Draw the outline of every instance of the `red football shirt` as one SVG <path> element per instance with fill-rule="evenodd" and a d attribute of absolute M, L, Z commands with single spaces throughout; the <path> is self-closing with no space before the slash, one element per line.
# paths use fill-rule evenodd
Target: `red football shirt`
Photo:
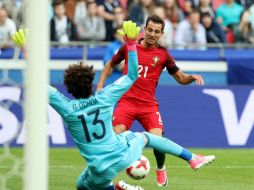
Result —
<path fill-rule="evenodd" d="M 139 64 L 138 69 L 138 78 L 130 89 L 121 99 L 130 98 L 136 101 L 140 102 L 153 103 L 151 104 L 157 103 L 155 96 L 155 90 L 157 86 L 159 78 L 164 68 L 168 70 L 169 74 L 175 74 L 179 68 L 177 67 L 173 58 L 165 48 L 160 46 L 153 48 L 145 48 L 140 44 L 137 44 L 138 64 Z M 127 46 L 123 45 L 119 50 L 116 55 L 112 56 L 112 65 L 115 66 L 125 59 L 124 74 L 127 74 L 128 55 Z"/>

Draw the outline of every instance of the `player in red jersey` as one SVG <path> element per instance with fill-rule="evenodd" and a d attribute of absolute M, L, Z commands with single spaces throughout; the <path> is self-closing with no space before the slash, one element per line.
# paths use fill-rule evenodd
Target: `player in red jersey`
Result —
<path fill-rule="evenodd" d="M 158 103 L 155 96 L 155 90 L 157 86 L 159 78 L 164 68 L 166 68 L 169 74 L 173 76 L 176 81 L 181 84 L 189 84 L 195 81 L 197 85 L 203 85 L 205 80 L 199 75 L 187 74 L 177 67 L 173 58 L 166 49 L 160 46 L 158 41 L 163 34 L 163 30 L 165 25 L 164 21 L 159 17 L 154 15 L 149 17 L 148 17 L 144 31 L 144 38 L 139 40 L 139 42 L 137 46 L 138 60 L 139 65 L 138 78 L 134 84 L 130 89 L 120 100 L 114 112 L 113 119 L 113 125 L 116 133 L 120 133 L 124 131 L 129 130 L 134 120 L 138 120 L 147 132 L 161 136 L 163 135 L 163 123 L 160 115 Z M 105 81 L 112 71 L 115 66 L 125 59 L 124 74 L 127 73 L 128 54 L 126 45 L 123 45 L 118 52 L 105 66 L 102 72 L 99 82 L 97 86 L 97 91 L 103 87 Z M 154 149 L 154 153 L 157 164 L 157 182 L 158 186 L 167 186 L 168 181 L 164 164 L 165 162 L 165 154 L 159 152 Z"/>

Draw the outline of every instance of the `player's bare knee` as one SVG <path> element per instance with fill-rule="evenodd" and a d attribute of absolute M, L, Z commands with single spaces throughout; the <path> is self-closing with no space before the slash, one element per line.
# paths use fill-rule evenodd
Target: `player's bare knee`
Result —
<path fill-rule="evenodd" d="M 126 131 L 126 126 L 124 125 L 115 125 L 117 126 L 113 126 L 115 127 L 113 128 L 115 133 L 118 134 L 122 133 L 122 132 Z"/>
<path fill-rule="evenodd" d="M 154 128 L 150 130 L 149 133 L 159 136 L 162 136 L 163 132 L 164 131 L 160 128 Z"/>

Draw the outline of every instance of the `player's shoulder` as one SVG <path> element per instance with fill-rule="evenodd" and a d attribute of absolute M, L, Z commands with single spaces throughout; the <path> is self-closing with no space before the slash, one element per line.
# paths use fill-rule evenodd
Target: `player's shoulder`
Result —
<path fill-rule="evenodd" d="M 158 45 L 155 49 L 155 53 L 158 55 L 160 55 L 160 57 L 164 57 L 165 59 L 169 59 L 173 57 L 171 55 L 167 48 L 163 47 L 165 46 Z"/>
<path fill-rule="evenodd" d="M 169 52 L 167 48 L 159 44 L 158 43 L 157 49 L 164 52 L 164 53 L 169 54 Z"/>
<path fill-rule="evenodd" d="M 173 56 L 171 54 L 170 50 L 167 48 L 163 46 L 159 45 L 158 44 L 158 48 L 162 53 L 163 51 L 163 54 L 167 57 L 173 58 Z"/>

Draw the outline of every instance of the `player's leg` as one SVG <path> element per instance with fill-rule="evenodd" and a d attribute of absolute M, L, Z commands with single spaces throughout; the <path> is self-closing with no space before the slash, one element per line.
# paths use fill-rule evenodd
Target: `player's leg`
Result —
<path fill-rule="evenodd" d="M 85 168 L 87 169 L 84 169 L 78 178 L 76 183 L 77 189 L 78 190 L 115 190 L 115 186 L 112 184 L 112 180 L 117 174 L 117 173 L 109 171 L 106 171 L 99 175 L 94 174 L 89 168 Z M 106 176 L 108 177 L 103 177 Z"/>
<path fill-rule="evenodd" d="M 101 173 L 94 173 L 92 169 L 88 168 L 85 169 L 78 178 L 77 183 L 77 189 L 80 190 L 111 190 L 113 187 L 116 188 L 111 182 L 116 177 L 119 172 L 124 170 L 128 167 L 135 161 L 139 159 L 142 153 L 143 148 L 145 147 L 144 140 L 143 136 L 135 134 L 135 133 L 129 131 L 125 131 L 127 132 L 122 133 L 117 137 L 123 139 L 119 141 L 127 141 L 118 145 L 124 147 L 119 147 L 119 149 L 123 151 L 122 152 L 118 152 L 116 156 L 121 156 L 121 160 L 118 162 L 111 165 L 111 166 Z M 123 188 L 119 190 L 142 190 L 142 188 L 135 186 L 130 185 L 126 183 L 118 183 L 118 187 L 122 187 Z M 100 162 L 103 164 L 103 161 Z"/>
<path fill-rule="evenodd" d="M 118 125 L 114 125 L 114 132 L 117 134 L 119 134 L 127 130 L 125 129 L 127 128 L 126 125 L 122 124 Z"/>
<path fill-rule="evenodd" d="M 118 173 L 124 170 L 128 167 L 134 162 L 140 158 L 142 154 L 142 150 L 144 149 L 145 145 L 144 137 L 138 133 L 134 133 L 130 131 L 127 131 L 122 133 L 117 137 L 123 139 L 119 141 L 125 141 L 124 145 L 125 147 L 125 149 L 123 149 L 123 153 L 124 153 L 120 162 L 112 166 L 113 169 Z M 129 184 L 124 181 L 119 181 L 115 186 L 116 190 L 142 190 L 144 189 L 138 186 L 134 186 Z"/>
<path fill-rule="evenodd" d="M 116 134 L 119 134 L 127 130 L 129 130 L 132 124 L 135 119 L 135 106 L 132 105 L 132 103 L 124 101 L 119 101 L 116 108 L 114 111 L 113 117 L 112 119 L 112 123 L 114 127 L 114 130 Z"/>
<path fill-rule="evenodd" d="M 124 181 L 120 181 L 114 185 L 112 182 L 112 179 L 115 178 L 118 172 L 117 171 L 119 168 L 118 164 L 116 164 L 106 170 L 106 171 L 99 175 L 92 174 L 92 172 L 88 172 L 88 170 L 87 169 L 82 172 L 77 181 L 77 190 L 144 190 L 139 186 L 135 186 L 131 185 Z"/>
<path fill-rule="evenodd" d="M 87 186 L 86 188 L 86 184 L 89 185 L 88 181 L 87 183 L 88 174 L 89 176 L 88 171 L 88 169 L 87 168 L 83 170 L 77 179 L 76 185 L 77 189 L 78 190 L 90 190 Z"/>
<path fill-rule="evenodd" d="M 153 151 L 156 159 L 157 165 L 157 169 L 161 169 L 164 168 L 165 158 L 165 153 L 162 153 L 154 149 Z M 163 130 L 162 132 L 162 128 L 154 128 L 148 131 L 148 132 L 155 135 L 160 136 L 162 136 Z"/>
<path fill-rule="evenodd" d="M 147 132 L 142 133 L 145 135 L 145 141 L 147 141 L 147 146 L 158 150 L 158 151 L 176 156 L 181 158 L 189 162 L 191 168 L 195 170 L 211 162 L 215 159 L 215 156 L 214 155 L 206 156 L 196 155 L 181 146 L 170 140 L 164 137 L 160 137 L 156 135 L 151 134 Z"/>
<path fill-rule="evenodd" d="M 153 105 L 151 106 L 146 106 L 144 111 L 142 111 L 138 118 L 139 121 L 142 125 L 146 131 L 150 133 L 158 136 L 162 136 L 163 132 L 163 124 L 160 113 L 159 112 L 158 107 L 157 105 Z M 155 149 L 153 149 L 153 150 L 157 165 L 156 173 L 157 179 L 157 185 L 160 186 L 167 186 L 168 182 L 168 179 L 165 166 L 165 157 L 166 159 L 165 153 L 163 153 Z"/>
<path fill-rule="evenodd" d="M 157 166 L 156 172 L 157 180 L 157 185 L 160 186 L 167 186 L 168 184 L 168 179 L 165 165 L 165 161 L 166 157 L 165 153 L 163 153 L 155 149 L 153 149 L 153 152 L 156 160 Z M 163 132 L 161 128 L 154 128 L 149 131 L 149 133 L 154 134 L 161 137 Z"/>

